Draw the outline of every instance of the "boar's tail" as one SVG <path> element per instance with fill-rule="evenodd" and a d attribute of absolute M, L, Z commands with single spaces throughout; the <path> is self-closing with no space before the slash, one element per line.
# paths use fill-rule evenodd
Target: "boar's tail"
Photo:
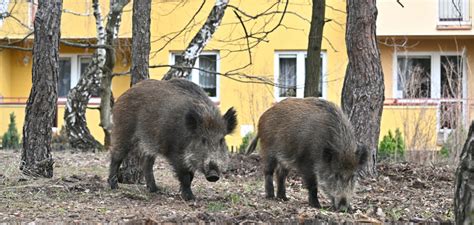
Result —
<path fill-rule="evenodd" d="M 248 146 L 245 151 L 245 154 L 248 155 L 255 151 L 258 141 L 259 138 L 258 133 L 252 140 Z"/>

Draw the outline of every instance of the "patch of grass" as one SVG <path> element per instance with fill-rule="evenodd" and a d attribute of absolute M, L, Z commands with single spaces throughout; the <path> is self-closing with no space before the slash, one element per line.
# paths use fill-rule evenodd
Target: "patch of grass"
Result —
<path fill-rule="evenodd" d="M 389 212 L 388 210 L 388 214 L 394 221 L 398 221 L 401 218 L 402 214 L 402 212 L 403 210 L 396 208 L 392 208 Z"/>
<path fill-rule="evenodd" d="M 226 208 L 225 204 L 221 202 L 209 202 L 207 208 L 208 211 L 211 212 L 217 212 L 224 211 Z"/>
<path fill-rule="evenodd" d="M 98 209 L 97 207 L 97 212 L 104 214 L 106 214 L 107 210 L 107 208 L 103 207 L 99 207 Z"/>
<path fill-rule="evenodd" d="M 236 193 L 233 193 L 228 196 L 230 200 L 233 205 L 239 204 L 242 200 L 240 195 Z"/>

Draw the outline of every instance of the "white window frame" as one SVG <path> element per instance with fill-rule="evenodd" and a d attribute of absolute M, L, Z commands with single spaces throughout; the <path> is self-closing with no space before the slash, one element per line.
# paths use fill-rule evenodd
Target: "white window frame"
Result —
<path fill-rule="evenodd" d="M 74 88 L 77 84 L 79 81 L 81 75 L 80 72 L 81 67 L 80 66 L 80 59 L 83 58 L 88 58 L 92 57 L 92 55 L 84 54 L 60 54 L 59 56 L 60 60 L 62 58 L 69 58 L 71 61 L 71 72 L 70 70 L 71 78 L 71 85 L 70 89 Z M 91 97 L 88 103 L 92 103 L 96 104 L 100 103 L 100 97 Z M 67 97 L 58 97 L 58 102 L 63 103 L 67 102 Z"/>
<path fill-rule="evenodd" d="M 296 73 L 296 98 L 304 98 L 305 74 L 306 69 L 305 66 L 305 60 L 307 56 L 307 51 L 276 51 L 274 55 L 274 83 L 278 85 L 280 72 L 279 70 L 280 68 L 280 58 L 296 58 L 296 66 L 297 64 Z M 327 99 L 327 54 L 325 51 L 321 51 L 322 65 L 321 64 L 322 74 L 322 95 L 321 99 Z M 277 102 L 278 102 L 289 97 L 280 97 L 279 90 L 279 86 L 274 86 L 274 95 Z"/>
<path fill-rule="evenodd" d="M 205 51 L 200 54 L 200 56 L 205 56 L 212 55 L 216 57 L 216 73 L 220 73 L 220 61 L 221 61 L 219 52 L 217 51 Z M 220 100 L 220 75 L 216 74 L 216 96 L 211 97 L 210 95 L 209 97 L 213 102 L 217 102 L 217 104 Z M 200 84 L 199 79 L 199 74 L 200 70 L 198 69 L 192 69 L 192 71 L 190 75 L 190 80 L 196 84 L 198 85 Z M 170 65 L 175 65 L 175 55 L 179 55 L 182 53 L 178 52 L 171 52 L 169 58 Z M 198 68 L 199 66 L 199 58 L 198 56 L 195 62 L 194 68 Z"/>
<path fill-rule="evenodd" d="M 440 2 L 442 0 L 438 0 L 437 5 L 437 21 L 438 25 L 445 26 L 454 26 L 471 25 L 470 6 L 470 0 L 462 0 L 463 10 L 463 17 L 462 21 L 441 21 L 440 14 L 441 7 Z"/>
<path fill-rule="evenodd" d="M 392 80 L 393 96 L 401 103 L 418 103 L 437 104 L 437 116 L 436 127 L 437 131 L 440 131 L 441 102 L 462 102 L 463 105 L 462 120 L 464 124 L 466 123 L 467 113 L 467 101 L 465 100 L 467 95 L 467 57 L 465 52 L 438 52 L 434 51 L 432 52 L 404 52 L 400 53 L 396 52 L 393 53 Z M 398 90 L 398 56 L 403 56 L 407 57 L 414 56 L 430 56 L 431 60 L 430 89 L 430 98 L 403 98 L 403 90 Z M 462 96 L 461 100 L 457 99 L 441 99 L 441 56 L 459 56 L 463 58 L 462 79 Z M 450 132 L 450 129 L 444 129 L 447 130 Z"/>

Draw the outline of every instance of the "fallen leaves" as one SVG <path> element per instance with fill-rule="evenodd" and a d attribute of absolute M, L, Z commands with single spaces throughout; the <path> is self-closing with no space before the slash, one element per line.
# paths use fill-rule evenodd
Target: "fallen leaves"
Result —
<path fill-rule="evenodd" d="M 311 208 L 307 202 L 307 192 L 300 177 L 294 172 L 290 173 L 287 182 L 287 194 L 290 201 L 266 200 L 260 164 L 260 158 L 256 155 L 233 155 L 228 170 L 219 182 L 209 183 L 198 173 L 193 183 L 193 190 L 198 200 L 189 202 L 182 201 L 179 192 L 179 185 L 167 162 L 159 158 L 155 165 L 155 176 L 160 189 L 159 193 L 149 193 L 143 185 L 130 185 L 122 184 L 118 190 L 110 190 L 106 182 L 108 159 L 107 153 L 83 153 L 53 152 L 56 161 L 55 177 L 51 179 L 32 179 L 22 176 L 17 169 L 19 153 L 1 151 L 0 159 L 0 222 L 53 222 L 57 221 L 106 223 L 115 222 L 154 224 L 166 222 L 181 223 L 195 222 L 256 223 L 260 222 L 277 223 L 311 223 L 315 222 L 381 224 L 388 222 L 430 223 L 434 222 L 453 223 L 453 208 L 454 168 L 444 165 L 436 165 L 424 166 L 406 163 L 378 165 L 379 178 L 361 180 L 351 204 L 354 209 L 351 213 L 335 212 L 330 209 L 330 201 L 320 194 L 321 209 Z"/>

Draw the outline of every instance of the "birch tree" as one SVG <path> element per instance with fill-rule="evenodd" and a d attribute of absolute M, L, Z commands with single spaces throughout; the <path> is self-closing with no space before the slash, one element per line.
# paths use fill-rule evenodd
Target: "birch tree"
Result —
<path fill-rule="evenodd" d="M 53 159 L 51 153 L 51 145 L 53 121 L 57 112 L 56 108 L 57 100 L 57 91 L 60 31 L 62 4 L 62 0 L 53 0 L 49 1 L 39 1 L 38 6 L 38 10 L 35 16 L 34 25 L 33 61 L 32 76 L 32 88 L 27 102 L 25 122 L 23 129 L 23 145 L 20 169 L 25 174 L 33 176 L 40 176 L 49 178 L 53 176 Z"/>
<path fill-rule="evenodd" d="M 111 87 L 112 83 L 113 75 L 113 69 L 116 63 L 115 52 L 115 48 L 106 48 L 106 60 L 104 64 L 103 70 L 103 74 L 101 78 L 100 85 L 100 96 L 101 100 L 100 105 L 100 125 L 104 132 L 105 136 L 104 141 L 104 145 L 105 149 L 109 149 L 111 137 L 110 138 L 112 126 L 111 118 L 113 103 L 113 99 Z M 122 12 L 124 7 L 131 1 L 129 0 L 111 0 L 110 5 L 110 12 L 107 18 L 107 23 L 105 27 L 106 32 L 105 35 L 105 44 L 112 46 L 114 45 L 114 41 L 117 37 L 120 26 Z"/>
<path fill-rule="evenodd" d="M 65 110 L 64 119 L 68 137 L 71 147 L 87 151 L 96 151 L 102 148 L 101 144 L 93 137 L 88 128 L 86 118 L 85 116 L 88 103 L 93 93 L 97 93 L 102 75 L 102 69 L 106 60 L 105 58 L 106 52 L 104 48 L 98 48 L 92 58 L 92 62 L 88 66 L 82 75 L 78 83 L 68 94 Z M 97 40 L 98 45 L 105 45 L 105 30 L 102 21 L 102 14 L 98 0 L 93 0 L 93 9 L 96 22 Z"/>
<path fill-rule="evenodd" d="M 183 61 L 175 67 L 173 67 L 164 75 L 163 80 L 168 80 L 172 78 L 185 78 L 189 76 L 196 61 L 202 51 L 211 38 L 214 33 L 219 26 L 225 13 L 228 4 L 228 0 L 216 0 L 215 4 L 208 16 L 206 21 L 191 41 L 183 53 Z"/>
<path fill-rule="evenodd" d="M 107 25 L 104 27 L 98 0 L 93 0 L 93 4 L 94 16 L 96 20 L 97 40 L 97 50 L 85 73 L 81 77 L 77 85 L 69 92 L 64 119 L 65 119 L 68 137 L 72 147 L 84 150 L 95 150 L 103 148 L 100 144 L 91 134 L 87 126 L 85 115 L 88 102 L 92 94 L 99 92 L 101 100 L 100 107 L 100 125 L 103 129 L 105 134 L 104 145 L 105 150 L 110 145 L 111 115 L 112 102 L 113 102 L 111 89 L 112 81 L 112 72 L 115 65 L 115 56 L 114 41 L 117 36 L 120 24 L 120 19 L 123 9 L 129 2 L 129 0 L 112 0 L 110 3 L 110 11 L 107 17 Z"/>
<path fill-rule="evenodd" d="M 349 118 L 354 128 L 356 136 L 360 144 L 364 145 L 368 148 L 370 155 L 367 165 L 362 172 L 363 175 L 375 175 L 376 171 L 375 164 L 380 130 L 380 126 L 384 97 L 384 82 L 379 50 L 377 45 L 376 36 L 376 21 L 377 15 L 376 0 L 359 1 L 353 0 L 347 0 L 346 42 L 348 59 L 349 60 L 344 81 L 342 93 L 341 105 L 344 112 Z"/>

